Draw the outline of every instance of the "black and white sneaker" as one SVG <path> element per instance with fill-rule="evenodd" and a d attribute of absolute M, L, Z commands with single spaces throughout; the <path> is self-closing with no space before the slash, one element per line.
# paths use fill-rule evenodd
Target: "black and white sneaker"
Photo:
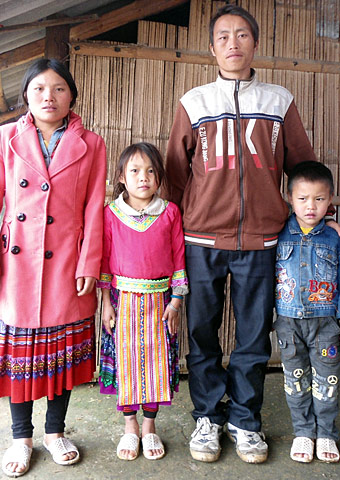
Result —
<path fill-rule="evenodd" d="M 264 441 L 266 436 L 261 432 L 254 432 L 246 430 L 241 429 L 235 426 L 228 422 L 227 427 L 227 431 L 228 435 L 231 439 L 236 445 L 236 451 L 239 457 L 244 461 L 248 463 L 262 463 L 266 461 L 268 456 L 268 444 Z"/>
<path fill-rule="evenodd" d="M 221 450 L 220 443 L 220 437 L 222 433 L 222 426 L 211 422 L 206 416 L 198 418 L 195 431 L 191 434 L 190 449 L 190 453 L 194 459 L 204 462 L 214 462 L 219 458 Z"/>

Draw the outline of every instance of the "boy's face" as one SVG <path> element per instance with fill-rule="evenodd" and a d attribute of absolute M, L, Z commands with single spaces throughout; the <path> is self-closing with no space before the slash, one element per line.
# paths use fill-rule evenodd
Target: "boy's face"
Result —
<path fill-rule="evenodd" d="M 250 76 L 250 66 L 257 48 L 255 44 L 250 25 L 245 19 L 237 15 L 226 14 L 217 19 L 215 24 L 213 33 L 214 43 L 210 47 L 212 53 L 215 57 L 219 66 L 221 75 L 226 78 L 247 80 Z"/>
<path fill-rule="evenodd" d="M 290 202 L 296 215 L 297 220 L 301 228 L 314 228 L 320 222 L 327 212 L 328 207 L 332 200 L 329 187 L 327 183 L 323 181 L 317 181 L 313 182 L 302 179 L 299 179 L 293 182 L 292 190 L 292 194 L 288 196 Z"/>

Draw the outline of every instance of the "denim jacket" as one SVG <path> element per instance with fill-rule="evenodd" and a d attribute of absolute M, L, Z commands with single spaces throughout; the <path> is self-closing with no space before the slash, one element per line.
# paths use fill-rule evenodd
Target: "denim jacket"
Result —
<path fill-rule="evenodd" d="M 289 217 L 284 228 L 280 234 L 277 248 L 276 265 L 276 310 L 279 315 L 295 318 L 306 318 L 332 316 L 340 317 L 339 308 L 338 280 L 340 273 L 340 242 L 337 232 L 330 227 L 326 226 L 324 219 L 305 236 L 302 232 L 294 214 Z"/>

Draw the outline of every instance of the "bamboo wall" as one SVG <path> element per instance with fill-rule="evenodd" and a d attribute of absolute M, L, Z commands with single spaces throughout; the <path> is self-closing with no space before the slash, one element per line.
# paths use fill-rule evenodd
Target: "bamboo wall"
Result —
<path fill-rule="evenodd" d="M 268 68 L 257 68 L 257 74 L 260 80 L 283 85 L 293 93 L 305 127 L 311 142 L 319 159 L 330 167 L 334 176 L 337 195 L 339 190 L 339 167 L 340 147 L 339 123 L 340 113 L 340 49 L 339 36 L 340 2 L 336 0 L 242 0 L 237 3 L 249 10 L 257 19 L 260 29 L 259 57 L 269 57 L 294 59 L 294 65 L 301 59 L 311 61 L 312 71 L 294 71 L 294 67 L 285 69 L 275 69 L 271 63 Z M 143 140 L 153 143 L 165 154 L 169 134 L 174 114 L 180 97 L 188 90 L 195 86 L 214 81 L 217 75 L 217 67 L 213 65 L 199 65 L 165 61 L 92 55 L 81 55 L 73 51 L 71 58 L 71 69 L 79 89 L 76 112 L 81 115 L 86 126 L 104 137 L 108 153 L 108 183 L 112 181 L 116 162 L 121 151 L 130 143 Z M 207 52 L 209 43 L 208 27 L 211 15 L 226 2 L 209 0 L 191 0 L 189 28 L 158 23 L 140 21 L 138 27 L 138 44 L 152 47 Z M 226 360 L 234 346 L 234 321 L 230 299 L 227 294 L 224 321 L 220 331 L 221 343 Z M 183 369 L 188 348 L 184 316 L 180 333 L 180 358 Z M 335 63 L 335 73 L 322 73 L 323 69 L 314 68 L 323 62 Z M 275 340 L 272 362 L 279 361 Z M 114 55 L 113 44 L 110 55 Z"/>

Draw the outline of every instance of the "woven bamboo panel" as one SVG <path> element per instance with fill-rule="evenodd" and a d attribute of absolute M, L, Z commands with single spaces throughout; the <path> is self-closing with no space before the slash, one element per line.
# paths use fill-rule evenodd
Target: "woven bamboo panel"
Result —
<path fill-rule="evenodd" d="M 276 37 L 282 40 L 275 42 L 274 56 L 311 59 L 315 58 L 316 17 L 316 1 L 292 0 L 277 0 L 276 5 Z"/>
<path fill-rule="evenodd" d="M 159 147 L 161 152 L 165 155 L 168 139 L 170 128 L 171 130 L 173 116 L 174 94 L 173 81 L 175 73 L 175 67 L 174 62 L 165 62 L 164 71 L 164 93 L 162 105 L 162 114 L 160 124 L 160 128 Z M 166 42 L 165 46 L 168 48 L 177 48 L 176 41 L 176 37 L 177 31 L 176 27 L 172 25 L 167 25 Z"/>
<path fill-rule="evenodd" d="M 257 55 L 264 56 L 272 56 L 274 51 L 274 0 L 263 0 L 261 3 L 257 0 L 241 0 L 238 4 L 250 12 L 255 18 L 259 26 L 259 44 L 257 52 Z"/>
<path fill-rule="evenodd" d="M 108 156 L 108 182 L 112 182 L 116 163 L 122 150 L 132 142 L 143 140 L 155 143 L 165 155 L 169 134 L 179 99 L 189 89 L 215 80 L 218 73 L 218 67 L 209 65 L 198 65 L 164 61 L 77 55 L 71 54 L 71 69 L 79 90 L 76 112 L 82 116 L 85 126 L 102 135 L 106 141 Z M 340 18 L 340 2 L 336 0 L 240 0 L 228 3 L 237 3 L 250 11 L 258 21 L 260 29 L 258 55 L 333 62 L 340 62 L 339 22 Z M 257 77 L 261 81 L 283 85 L 292 92 L 306 130 L 318 158 L 330 167 L 334 175 L 336 194 L 339 194 L 339 180 L 340 136 L 338 132 L 338 124 L 340 116 L 340 75 L 262 68 L 257 70 Z M 138 25 L 138 43 L 146 46 L 207 52 L 209 48 L 209 34 L 208 27 L 211 16 L 226 2 L 211 0 L 191 0 L 189 28 L 142 21 Z M 234 347 L 235 324 L 227 279 L 226 298 L 223 321 L 219 334 L 225 362 Z M 185 356 L 188 351 L 185 313 L 183 315 L 179 338 L 181 367 L 185 371 Z M 272 362 L 279 362 L 279 353 L 274 337 Z M 98 331 L 100 322 L 100 307 L 97 313 Z"/>
<path fill-rule="evenodd" d="M 207 51 L 209 48 L 209 23 L 211 18 L 212 4 L 212 0 L 197 0 L 191 3 L 190 10 L 189 26 L 188 41 L 188 49 L 190 50 Z"/>
<path fill-rule="evenodd" d="M 337 188 L 337 193 L 339 190 L 339 163 L 340 141 L 339 129 L 340 107 L 340 85 L 339 76 L 328 74 L 315 74 L 315 114 L 314 137 L 314 148 L 318 156 L 332 171 Z"/>
<path fill-rule="evenodd" d="M 77 84 L 79 95 L 75 112 L 81 115 L 85 126 L 94 130 L 104 138 L 107 150 L 107 176 L 108 182 L 112 182 L 116 163 L 122 150 L 131 143 L 132 134 L 133 102 L 135 91 L 134 85 L 135 81 L 135 59 L 128 59 L 71 55 L 71 69 Z"/>
<path fill-rule="evenodd" d="M 339 42 L 340 32 L 340 4 L 339 0 L 320 0 L 316 2 L 316 11 L 317 18 L 316 31 L 317 35 L 316 40 L 316 49 L 315 59 L 322 59 L 326 61 L 331 61 L 340 62 L 340 46 Z"/>
<path fill-rule="evenodd" d="M 187 90 L 187 85 L 192 81 L 187 72 L 187 68 L 190 66 L 183 63 L 179 63 L 174 65 L 175 71 L 173 82 L 173 97 L 172 114 L 172 118 L 174 117 L 177 106 L 179 101 L 181 97 Z M 175 48 L 187 50 L 188 32 L 188 28 L 184 27 L 178 27 L 177 44 Z"/>
<path fill-rule="evenodd" d="M 187 50 L 209 51 L 209 25 L 212 14 L 212 0 L 195 0 L 197 1 L 191 2 L 188 34 L 186 43 L 178 45 L 178 48 L 185 48 L 184 45 L 186 45 Z M 184 69 L 181 68 L 177 73 L 176 77 L 184 76 L 185 80 L 184 90 L 182 91 L 180 96 L 189 89 L 202 84 L 208 83 L 216 79 L 216 68 L 211 66 L 203 65 L 192 65 L 188 64 Z M 192 86 L 188 88 L 189 84 Z"/>
<path fill-rule="evenodd" d="M 226 2 L 225 1 L 215 0 L 212 2 L 211 13 L 211 17 L 213 17 L 219 9 L 225 6 Z M 234 2 L 230 2 L 228 3 L 232 3 Z"/>
<path fill-rule="evenodd" d="M 313 94 L 314 90 L 314 74 L 301 72 L 294 72 L 281 70 L 273 72 L 273 83 L 285 86 L 294 96 L 301 118 L 310 141 L 313 145 L 313 114 L 314 98 Z"/>
<path fill-rule="evenodd" d="M 154 144 L 159 147 L 160 129 L 163 111 L 164 87 L 164 78 L 165 62 L 161 61 L 145 60 L 136 60 L 136 77 L 134 103 L 133 110 L 134 112 L 132 126 L 132 142 L 147 141 Z M 166 25 L 152 22 L 140 22 L 138 30 L 138 43 L 145 45 L 156 47 L 165 47 L 166 31 Z"/>

